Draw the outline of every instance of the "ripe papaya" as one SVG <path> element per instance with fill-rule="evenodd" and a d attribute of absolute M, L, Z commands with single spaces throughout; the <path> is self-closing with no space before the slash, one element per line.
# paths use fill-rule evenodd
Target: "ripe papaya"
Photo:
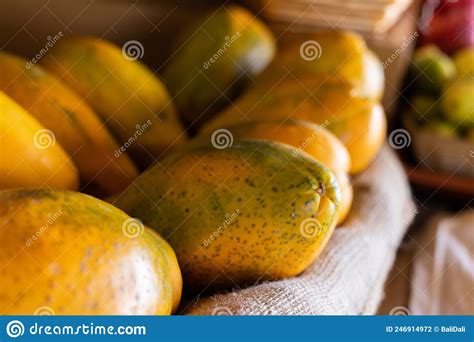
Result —
<path fill-rule="evenodd" d="M 293 152 L 293 157 L 302 151 L 306 152 L 334 172 L 340 188 L 342 196 L 338 216 L 338 223 L 342 222 L 348 213 L 352 204 L 353 194 L 353 190 L 347 175 L 350 169 L 350 157 L 348 151 L 336 136 L 322 126 L 310 122 L 299 120 L 291 120 L 293 121 L 256 122 L 240 124 L 225 128 L 234 140 L 251 139 L 258 139 L 278 142 L 287 144 L 297 148 Z"/>
<path fill-rule="evenodd" d="M 174 54 L 163 72 L 163 76 L 176 104 L 179 112 L 186 124 L 198 126 L 229 103 L 249 82 L 251 78 L 261 72 L 267 65 L 273 57 L 275 49 L 275 40 L 269 29 L 254 15 L 242 7 L 231 5 L 220 9 L 205 16 L 189 29 L 182 33 L 182 37 L 178 38 Z"/>
<path fill-rule="evenodd" d="M 269 67 L 258 77 L 256 83 L 257 87 L 263 86 L 269 88 L 283 78 L 290 78 L 311 77 L 320 79 L 321 83 L 329 79 L 351 86 L 358 96 L 378 101 L 382 98 L 384 87 L 384 72 L 380 61 L 367 47 L 363 38 L 359 35 L 354 33 L 341 31 L 323 31 L 312 34 L 291 34 L 284 38 L 276 55 Z"/>
<path fill-rule="evenodd" d="M 178 304 L 181 293 L 181 276 L 175 255 L 170 246 L 155 232 L 111 205 L 81 193 L 40 189 L 20 189 L 0 191 L 0 299 L 0 312 L 11 315 L 32 314 L 42 307 L 58 315 L 118 315 L 139 314 L 146 315 L 169 315 Z"/>
<path fill-rule="evenodd" d="M 386 118 L 381 105 L 370 100 L 355 96 L 351 86 L 327 80 L 322 85 L 318 79 L 310 78 L 303 78 L 299 80 L 288 80 L 280 83 L 270 89 L 251 89 L 226 110 L 202 127 L 202 132 L 211 132 L 217 129 L 244 122 L 266 121 L 296 119 L 308 121 L 318 124 L 322 124 L 339 138 L 346 147 L 351 158 L 351 173 L 356 173 L 364 170 L 377 154 L 384 141 L 386 132 Z"/>
<path fill-rule="evenodd" d="M 185 288 L 191 292 L 207 289 L 249 284 L 261 280 L 278 279 L 298 275 L 318 256 L 333 232 L 341 196 L 339 187 L 333 174 L 330 170 L 304 152 L 293 155 L 295 149 L 288 145 L 263 141 L 235 141 L 225 148 L 206 145 L 189 147 L 166 158 L 140 176 L 116 201 L 117 206 L 132 215 L 141 218 L 148 225 L 159 232 L 174 248 L 182 269 Z"/>
<path fill-rule="evenodd" d="M 143 169 L 170 149 L 182 143 L 186 136 L 178 120 L 174 106 L 165 87 L 152 71 L 142 64 L 132 56 L 127 54 L 127 48 L 122 52 L 120 48 L 110 42 L 91 37 L 61 38 L 41 61 L 44 67 L 55 74 L 81 96 L 103 120 L 122 145 Z"/>
<path fill-rule="evenodd" d="M 3 189 L 32 186 L 40 186 L 74 190 L 78 188 L 79 183 L 77 170 L 67 154 L 57 142 L 53 133 L 45 128 L 22 107 L 0 91 L 0 190 Z"/>
<path fill-rule="evenodd" d="M 0 51 L 0 89 L 22 106 L 46 128 L 53 132 L 57 140 L 69 155 L 77 167 L 84 184 L 92 183 L 94 190 L 109 195 L 122 190 L 139 174 L 133 163 L 125 153 L 118 154 L 119 146 L 92 109 L 77 95 L 52 74 L 35 64 L 28 65 L 25 59 Z"/>

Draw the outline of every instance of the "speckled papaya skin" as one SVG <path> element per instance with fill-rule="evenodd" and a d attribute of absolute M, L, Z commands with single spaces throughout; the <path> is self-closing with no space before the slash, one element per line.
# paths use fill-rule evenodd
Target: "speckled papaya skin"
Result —
<path fill-rule="evenodd" d="M 114 194 L 127 187 L 138 174 L 136 167 L 126 153 L 115 156 L 115 152 L 120 148 L 118 144 L 91 108 L 75 93 L 52 74 L 35 64 L 28 66 L 28 61 L 20 57 L 0 51 L 0 89 L 26 109 L 46 128 L 53 132 L 57 140 L 67 152 L 77 167 L 84 185 L 93 185 L 94 190 L 106 194 Z"/>
<path fill-rule="evenodd" d="M 181 279 L 176 258 L 171 248 L 158 234 L 144 226 L 141 235 L 131 228 L 124 228 L 130 217 L 111 205 L 89 196 L 73 192 L 38 189 L 19 189 L 0 192 L 0 301 L 0 314 L 33 314 L 38 308 L 46 307 L 57 315 L 72 314 L 113 314 L 170 314 L 179 299 L 181 291 Z"/>
<path fill-rule="evenodd" d="M 313 34 L 289 34 L 281 39 L 279 49 L 272 62 L 264 72 L 257 78 L 256 87 L 264 87 L 268 89 L 284 77 L 297 78 L 310 76 L 320 78 L 321 82 L 330 79 L 350 86 L 358 96 L 375 100 L 381 100 L 384 88 L 384 73 L 381 62 L 373 52 L 369 50 L 363 38 L 359 35 L 351 32 L 339 31 L 321 31 Z"/>
<path fill-rule="evenodd" d="M 126 58 L 119 47 L 105 40 L 92 37 L 67 37 L 58 41 L 41 60 L 42 65 L 47 69 L 55 74 L 82 97 L 104 121 L 122 145 L 128 144 L 127 151 L 142 167 L 146 167 L 170 149 L 183 143 L 186 137 L 176 114 L 176 110 L 167 90 L 158 77 L 148 68 L 137 60 L 131 60 Z"/>
<path fill-rule="evenodd" d="M 320 80 L 309 77 L 304 79 L 284 81 L 269 89 L 262 88 L 249 90 L 230 107 L 218 115 L 201 129 L 202 132 L 212 132 L 217 129 L 240 123 L 260 121 L 289 120 L 303 120 L 322 125 L 336 135 L 346 147 L 351 157 L 351 173 L 356 173 L 365 169 L 375 157 L 384 142 L 386 134 L 386 117 L 381 105 L 370 100 L 355 96 L 352 87 L 328 80 L 321 85 Z"/>
<path fill-rule="evenodd" d="M 294 148 L 287 145 L 262 141 L 234 141 L 233 145 L 224 149 L 217 149 L 211 146 L 195 146 L 167 158 L 150 169 L 137 179 L 136 183 L 124 192 L 116 202 L 117 206 L 132 215 L 141 218 L 146 224 L 155 229 L 171 244 L 175 251 L 182 269 L 185 287 L 190 292 L 249 284 L 257 281 L 289 277 L 299 274 L 318 256 L 332 234 L 336 221 L 336 214 L 341 196 L 335 177 L 329 169 L 304 153 L 293 156 Z"/>
<path fill-rule="evenodd" d="M 293 153 L 305 152 L 333 171 L 340 187 L 342 196 L 339 207 L 338 218 L 338 223 L 343 222 L 350 210 L 352 204 L 353 194 L 353 190 L 347 173 L 349 172 L 351 163 L 348 151 L 339 139 L 329 131 L 324 128 L 324 122 L 322 126 L 307 121 L 299 120 L 289 120 L 285 121 L 254 122 L 239 124 L 225 128 L 232 134 L 233 139 L 258 139 L 278 142 L 287 144 L 297 148 Z M 205 138 L 209 138 L 208 134 Z"/>
<path fill-rule="evenodd" d="M 182 33 L 178 39 L 174 54 L 163 72 L 163 76 L 184 121 L 189 125 L 199 125 L 228 104 L 246 86 L 252 83 L 251 79 L 265 68 L 273 57 L 276 48 L 274 38 L 271 32 L 254 14 L 239 6 L 230 5 L 211 12 L 190 29 Z"/>

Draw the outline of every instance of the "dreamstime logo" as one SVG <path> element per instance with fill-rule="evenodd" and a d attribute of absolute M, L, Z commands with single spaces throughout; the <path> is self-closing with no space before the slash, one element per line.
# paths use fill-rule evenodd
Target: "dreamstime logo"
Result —
<path fill-rule="evenodd" d="M 393 308 L 392 308 L 389 313 L 389 315 L 403 316 L 407 316 L 412 314 L 411 313 L 408 308 L 407 308 L 403 306 L 398 306 Z"/>
<path fill-rule="evenodd" d="M 34 138 L 34 144 L 37 148 L 42 149 L 47 149 L 54 146 L 56 142 L 56 139 L 54 134 L 51 130 L 47 129 L 40 129 L 35 133 Z"/>
<path fill-rule="evenodd" d="M 217 149 L 224 149 L 232 146 L 233 142 L 233 136 L 231 132 L 229 130 L 225 129 L 217 129 L 212 133 L 211 138 L 211 142 L 213 146 Z"/>
<path fill-rule="evenodd" d="M 403 41 L 399 48 L 398 48 L 382 63 L 382 67 L 384 70 L 399 57 L 402 52 L 413 43 L 414 43 L 419 35 L 418 32 L 415 32 Z"/>
<path fill-rule="evenodd" d="M 16 338 L 23 335 L 25 330 L 23 323 L 17 320 L 13 320 L 9 322 L 6 327 L 6 332 L 8 336 L 12 338 Z"/>
<path fill-rule="evenodd" d="M 46 222 L 36 231 L 34 235 L 31 236 L 26 240 L 25 245 L 29 247 L 47 231 L 51 225 L 53 225 L 56 221 L 63 213 L 62 209 L 59 209 L 58 211 L 52 214 L 48 214 L 48 217 Z"/>
<path fill-rule="evenodd" d="M 47 38 L 47 42 L 43 48 L 29 61 L 25 64 L 27 69 L 31 69 L 33 65 L 37 63 L 49 50 L 51 48 L 64 36 L 62 31 L 59 31 L 58 33 L 53 36 L 48 36 Z"/>
<path fill-rule="evenodd" d="M 395 149 L 402 149 L 411 145 L 411 136 L 407 130 L 403 129 L 396 129 L 390 133 L 389 138 L 389 144 Z"/>
<path fill-rule="evenodd" d="M 219 316 L 233 316 L 233 312 L 227 307 L 222 307 L 221 306 L 214 308 L 212 311 L 212 315 Z"/>
<path fill-rule="evenodd" d="M 122 225 L 122 230 L 124 235 L 129 238 L 136 238 L 142 235 L 144 230 L 144 226 L 142 222 L 138 219 L 134 218 L 130 218 L 126 220 L 125 220 L 123 224 Z"/>
<path fill-rule="evenodd" d="M 300 57 L 306 61 L 313 61 L 320 58 L 322 54 L 322 48 L 320 44 L 316 41 L 312 40 L 308 40 L 301 44 L 300 49 Z"/>
<path fill-rule="evenodd" d="M 126 60 L 133 61 L 143 58 L 144 54 L 144 47 L 142 43 L 136 40 L 130 40 L 125 43 L 122 47 L 122 52 L 123 56 Z"/>
<path fill-rule="evenodd" d="M 144 124 L 138 124 L 134 127 L 136 127 L 136 132 L 135 130 L 134 135 L 129 138 L 120 148 L 115 150 L 114 155 L 117 158 L 123 153 L 133 144 L 137 141 L 139 137 L 147 131 L 153 123 L 151 120 L 147 120 Z"/>
<path fill-rule="evenodd" d="M 299 147 L 292 152 L 292 157 L 297 157 L 300 153 L 300 151 L 304 151 L 314 140 L 321 132 L 324 129 L 328 126 L 329 126 L 330 123 L 327 119 L 323 124 L 319 125 L 317 125 L 317 128 L 313 130 L 311 136 L 307 137 Z"/>
<path fill-rule="evenodd" d="M 39 307 L 34 311 L 34 315 L 37 316 L 54 316 L 55 314 L 55 313 L 53 309 L 47 306 L 43 306 Z"/>
<path fill-rule="evenodd" d="M 300 225 L 300 233 L 306 238 L 313 238 L 322 234 L 322 229 L 321 225 L 317 219 L 313 218 L 308 218 L 304 220 L 303 220 Z"/>
<path fill-rule="evenodd" d="M 240 32 L 236 32 L 235 34 L 230 37 L 226 35 L 224 43 L 212 56 L 212 57 L 205 61 L 203 65 L 204 69 L 207 69 L 214 63 L 223 55 L 226 53 L 227 49 L 231 47 L 231 46 L 237 39 L 241 37 L 241 33 Z"/>
<path fill-rule="evenodd" d="M 238 219 L 241 214 L 241 212 L 239 208 L 232 213 L 230 214 L 226 213 L 225 216 L 224 221 L 208 238 L 203 241 L 202 246 L 203 247 L 207 247 L 223 233 L 225 229 L 234 224 Z"/>

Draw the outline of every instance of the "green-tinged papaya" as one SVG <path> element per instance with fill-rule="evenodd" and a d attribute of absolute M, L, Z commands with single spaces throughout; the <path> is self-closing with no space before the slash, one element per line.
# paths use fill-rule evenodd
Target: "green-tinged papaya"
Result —
<path fill-rule="evenodd" d="M 179 111 L 185 122 L 189 125 L 199 125 L 230 102 L 239 91 L 249 83 L 250 79 L 262 71 L 272 59 L 275 48 L 274 38 L 268 28 L 254 15 L 242 7 L 231 5 L 210 13 L 189 30 L 183 33 L 182 38 L 178 42 L 172 58 L 164 70 L 163 76 Z"/>
<path fill-rule="evenodd" d="M 43 66 L 54 73 L 81 96 L 104 121 L 123 146 L 143 169 L 170 149 L 181 144 L 186 137 L 177 116 L 174 106 L 164 85 L 154 73 L 137 59 L 144 53 L 144 47 L 138 42 L 131 41 L 124 44 L 123 51 L 118 47 L 110 42 L 92 37 L 68 37 L 58 41 L 41 60 Z"/>
<path fill-rule="evenodd" d="M 212 288 L 218 288 L 249 284 L 262 280 L 279 279 L 299 274 L 317 257 L 328 241 L 336 224 L 338 207 L 341 199 L 340 189 L 332 172 L 307 154 L 287 145 L 262 141 L 234 141 L 214 136 L 212 144 L 194 146 L 170 156 L 148 170 L 116 200 L 117 206 L 156 230 L 169 242 L 174 249 L 182 268 L 185 286 L 191 292 Z"/>

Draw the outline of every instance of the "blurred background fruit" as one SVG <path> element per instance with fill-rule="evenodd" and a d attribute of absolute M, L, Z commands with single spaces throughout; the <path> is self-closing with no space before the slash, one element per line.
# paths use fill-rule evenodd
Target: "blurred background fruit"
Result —
<path fill-rule="evenodd" d="M 428 92 L 428 93 L 439 94 L 444 84 L 454 78 L 456 74 L 456 69 L 452 60 L 434 45 L 426 45 L 416 50 L 413 56 L 412 63 L 412 75 L 413 81 L 418 90 Z"/>
<path fill-rule="evenodd" d="M 175 44 L 175 49 L 163 73 L 166 84 L 172 95 L 182 118 L 188 126 L 198 126 L 218 111 L 230 104 L 232 99 L 248 84 L 254 82 L 253 78 L 265 68 L 272 58 L 275 50 L 275 43 L 273 35 L 261 21 L 245 8 L 233 5 L 209 12 L 197 24 L 183 31 Z"/>
<path fill-rule="evenodd" d="M 78 169 L 84 187 L 92 192 L 110 195 L 124 189 L 138 174 L 137 169 L 126 153 L 115 154 L 119 149 L 119 145 L 89 106 L 77 95 L 52 74 L 35 64 L 28 65 L 28 60 L 2 51 L 0 55 L 0 89 L 22 106 L 46 128 L 52 131 L 57 140 L 69 155 Z"/>
<path fill-rule="evenodd" d="M 81 96 L 103 120 L 122 146 L 127 146 L 127 150 L 140 167 L 145 168 L 169 150 L 183 143 L 185 139 L 185 134 L 180 124 L 172 101 L 163 83 L 154 75 L 153 71 L 138 61 L 139 56 L 144 53 L 142 45 L 132 46 L 130 54 L 137 53 L 137 55 L 127 55 L 127 50 L 122 51 L 119 47 L 105 40 L 92 37 L 69 37 L 59 40 L 41 61 L 44 67 L 55 74 Z"/>
<path fill-rule="evenodd" d="M 355 33 L 340 31 L 323 31 L 309 34 L 288 35 L 280 44 L 278 52 L 270 65 L 258 78 L 255 87 L 264 87 L 268 89 L 284 79 L 306 78 L 311 77 L 320 79 L 322 85 L 329 79 L 333 79 L 339 82 L 352 86 L 356 95 L 375 100 L 381 100 L 384 88 L 384 73 L 380 61 L 367 47 L 363 38 Z"/>
<path fill-rule="evenodd" d="M 452 53 L 463 47 L 474 46 L 474 1 L 470 0 L 427 0 L 424 8 L 424 12 L 421 18 L 420 29 L 422 33 L 422 44 L 434 44 L 440 47 L 444 51 L 448 53 Z"/>
<path fill-rule="evenodd" d="M 445 118 L 457 126 L 461 126 L 470 127 L 474 126 L 474 81 L 473 77 L 468 79 L 460 79 L 446 85 L 441 100 L 441 105 Z"/>
<path fill-rule="evenodd" d="M 356 173 L 365 169 L 377 154 L 385 139 L 386 127 L 386 118 L 382 107 L 376 102 L 354 95 L 352 86 L 329 79 L 322 84 L 317 77 L 297 80 L 289 80 L 278 84 L 268 89 L 262 88 L 251 89 L 242 96 L 230 107 L 211 120 L 202 128 L 202 132 L 211 132 L 217 129 L 244 122 L 287 120 L 303 120 L 322 125 L 338 137 L 346 147 L 351 157 L 351 173 Z"/>
<path fill-rule="evenodd" d="M 44 127 L 22 107 L 0 91 L 0 190 L 5 189 L 32 186 L 40 186 L 76 190 L 79 185 L 79 175 L 72 161 L 56 140 L 54 133 Z"/>

